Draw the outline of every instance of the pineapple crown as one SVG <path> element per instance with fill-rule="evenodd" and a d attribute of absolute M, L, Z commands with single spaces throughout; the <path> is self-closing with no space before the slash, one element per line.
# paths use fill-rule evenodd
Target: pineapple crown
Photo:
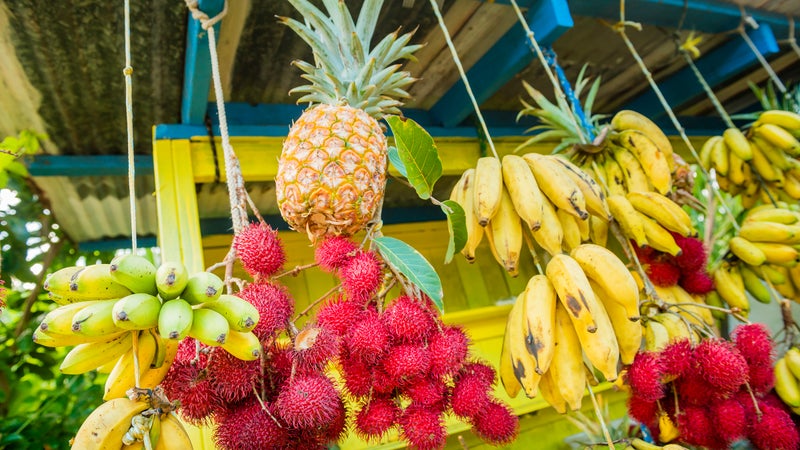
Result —
<path fill-rule="evenodd" d="M 400 99 L 409 97 L 406 88 L 416 80 L 407 72 L 398 70 L 402 64 L 392 64 L 399 59 L 413 59 L 413 53 L 422 45 L 407 45 L 414 31 L 401 35 L 396 31 L 386 36 L 371 50 L 369 46 L 377 23 L 383 0 L 364 0 L 358 19 L 355 23 L 343 0 L 323 0 L 327 16 L 307 0 L 288 0 L 305 17 L 305 23 L 285 16 L 278 19 L 293 30 L 313 49 L 315 65 L 302 61 L 292 62 L 305 73 L 301 76 L 311 83 L 294 88 L 289 92 L 304 94 L 297 102 L 344 104 L 363 110 L 373 117 L 380 119 L 386 114 L 399 114 Z"/>

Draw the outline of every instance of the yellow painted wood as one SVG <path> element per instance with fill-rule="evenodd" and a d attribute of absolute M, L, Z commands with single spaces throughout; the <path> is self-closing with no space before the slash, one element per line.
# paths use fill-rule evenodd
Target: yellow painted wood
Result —
<path fill-rule="evenodd" d="M 164 140 L 155 140 L 153 146 L 155 190 L 158 225 L 158 242 L 163 260 L 181 260 L 181 245 L 179 235 L 179 225 L 175 183 L 174 167 L 172 153 L 172 141 Z"/>

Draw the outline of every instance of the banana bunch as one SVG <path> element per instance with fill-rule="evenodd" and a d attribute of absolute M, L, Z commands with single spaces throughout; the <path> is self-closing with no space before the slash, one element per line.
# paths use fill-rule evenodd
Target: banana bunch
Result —
<path fill-rule="evenodd" d="M 672 174 L 676 165 L 673 148 L 669 140 L 662 130 L 646 116 L 631 110 L 623 110 L 615 114 L 611 122 L 612 132 L 607 143 L 612 157 L 606 159 L 603 168 L 612 167 L 614 177 L 620 173 L 616 170 L 618 166 L 622 174 L 622 180 L 613 182 L 607 179 L 610 188 L 613 184 L 615 189 L 624 186 L 626 192 L 641 192 L 654 191 L 666 196 L 672 189 Z"/>
<path fill-rule="evenodd" d="M 800 198 L 800 162 L 797 158 L 800 154 L 800 115 L 789 111 L 769 110 L 763 112 L 749 130 L 745 133 L 736 128 L 730 128 L 724 131 L 723 135 L 711 137 L 702 147 L 699 156 L 701 165 L 708 170 L 715 169 L 718 183 L 721 189 L 734 195 L 741 194 L 743 206 L 749 208 L 755 205 L 759 200 L 766 203 L 781 200 L 793 203 Z"/>
<path fill-rule="evenodd" d="M 188 434 L 173 412 L 162 413 L 162 409 L 158 408 L 149 401 L 134 401 L 124 397 L 109 400 L 97 407 L 82 424 L 72 442 L 71 448 L 77 450 L 113 450 L 132 449 L 165 450 L 172 449 L 189 450 L 193 448 Z"/>
<path fill-rule="evenodd" d="M 523 243 L 523 224 L 531 231 L 535 241 L 550 255 L 561 254 L 589 241 L 605 244 L 609 214 L 603 191 L 593 178 L 580 168 L 563 157 L 530 153 L 522 156 L 508 154 L 501 160 L 491 157 L 480 158 L 475 168 L 465 171 L 452 190 L 450 199 L 456 201 L 464 208 L 467 218 L 468 241 L 462 252 L 469 262 L 474 261 L 475 251 L 485 234 L 496 260 L 512 275 L 518 274 L 519 259 Z"/>
<path fill-rule="evenodd" d="M 795 414 L 800 414 L 800 348 L 796 347 L 792 347 L 779 359 L 778 359 L 774 368 L 775 378 L 775 391 L 785 404 L 790 407 Z"/>
<path fill-rule="evenodd" d="M 649 191 L 634 191 L 626 194 L 611 194 L 608 198 L 608 204 L 615 221 L 619 224 L 623 235 L 641 248 L 649 247 L 661 252 L 676 256 L 682 252 L 670 231 L 686 237 L 696 234 L 691 218 L 683 208 L 669 198 L 657 192 Z"/>
<path fill-rule="evenodd" d="M 534 275 L 513 305 L 507 321 L 500 361 L 500 378 L 508 394 L 514 398 L 522 389 L 529 398 L 539 394 L 560 413 L 579 409 L 587 380 L 594 378 L 593 372 L 584 364 L 584 358 L 609 381 L 617 380 L 619 363 L 630 364 L 642 343 L 642 328 L 639 321 L 639 288 L 627 268 L 612 252 L 599 245 L 587 243 L 575 247 L 570 254 L 561 253 L 553 256 L 543 274 Z"/>

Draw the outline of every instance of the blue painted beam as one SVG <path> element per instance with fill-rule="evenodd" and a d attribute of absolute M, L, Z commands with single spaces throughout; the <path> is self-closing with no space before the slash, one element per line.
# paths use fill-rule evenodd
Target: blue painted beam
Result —
<path fill-rule="evenodd" d="M 733 34 L 728 42 L 718 47 L 702 57 L 696 62 L 696 66 L 712 88 L 734 77 L 748 68 L 759 63 L 757 58 L 741 36 Z M 695 98 L 704 94 L 704 90 L 691 69 L 687 67 L 664 79 L 657 82 L 671 107 L 677 109 Z M 652 90 L 648 88 L 645 92 L 631 100 L 619 109 L 631 109 L 639 112 L 655 120 L 667 114 Z M 748 34 L 756 46 L 763 55 L 768 56 L 779 51 L 776 39 L 769 25 L 762 25 L 758 29 L 749 31 Z"/>
<path fill-rule="evenodd" d="M 131 246 L 131 237 L 126 237 L 124 238 L 115 238 L 85 241 L 78 243 L 78 246 L 81 251 L 111 251 L 123 249 L 129 249 Z M 148 235 L 146 236 L 137 236 L 137 244 L 138 248 L 149 248 L 158 246 L 156 236 Z"/>
<path fill-rule="evenodd" d="M 683 25 L 683 29 L 712 33 L 726 32 L 735 29 L 741 21 L 740 8 L 733 2 L 725 2 L 717 0 L 640 0 L 627 0 L 625 4 L 626 20 L 641 22 L 644 26 L 651 25 L 676 28 L 684 11 L 684 3 L 686 3 L 686 13 Z M 619 21 L 619 0 L 569 0 L 570 11 L 577 16 L 584 16 Z M 760 24 L 771 26 L 776 34 L 783 37 L 788 34 L 788 16 L 745 7 L 746 12 Z"/>
<path fill-rule="evenodd" d="M 181 109 L 181 121 L 185 124 L 202 124 L 205 118 L 209 94 L 211 78 L 211 66 L 209 52 L 207 32 L 202 27 L 199 21 L 194 19 L 189 13 L 188 17 L 187 36 Z M 225 0 L 199 0 L 198 5 L 200 10 L 204 12 L 210 17 L 214 17 L 222 11 Z M 220 21 L 213 26 L 217 36 L 219 36 Z"/>
<path fill-rule="evenodd" d="M 511 28 L 466 74 L 479 105 L 484 102 L 500 89 L 533 60 L 535 56 L 522 25 L 518 23 Z M 528 24 L 541 47 L 549 46 L 568 29 L 574 25 L 566 0 L 528 0 L 517 2 L 522 6 L 529 6 L 527 13 Z M 459 80 L 431 109 L 431 114 L 446 127 L 456 126 L 473 113 L 474 109 L 467 94 L 463 81 Z"/>
<path fill-rule="evenodd" d="M 72 177 L 79 176 L 128 176 L 128 160 L 126 155 L 77 155 L 73 156 L 59 155 L 35 155 L 27 167 L 31 175 L 37 177 L 62 176 Z M 154 175 L 154 166 L 152 156 L 148 155 L 134 155 L 135 176 Z"/>

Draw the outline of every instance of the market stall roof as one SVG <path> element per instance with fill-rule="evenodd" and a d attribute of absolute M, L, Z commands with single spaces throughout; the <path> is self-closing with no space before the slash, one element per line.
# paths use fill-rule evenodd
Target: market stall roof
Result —
<path fill-rule="evenodd" d="M 128 246 L 129 228 L 124 92 L 123 2 L 91 1 L 55 2 L 35 0 L 1 0 L 0 15 L 0 137 L 31 129 L 48 134 L 44 155 L 31 159 L 29 167 L 67 235 L 86 246 Z M 759 28 L 748 27 L 748 35 L 785 83 L 794 84 L 800 77 L 800 58 L 788 44 L 791 14 L 800 14 L 800 0 L 745 1 L 683 0 L 627 0 L 626 19 L 643 23 L 643 30 L 628 33 L 686 127 L 696 135 L 719 131 L 721 124 L 698 82 L 677 50 L 674 38 L 694 31 L 703 38 L 697 63 L 730 113 L 752 110 L 757 102 L 746 83 L 764 84 L 769 77 L 736 29 L 745 11 Z M 140 239 L 154 238 L 156 227 L 151 153 L 154 124 L 163 137 L 217 134 L 205 35 L 189 16 L 184 1 L 131 2 L 138 224 Z M 287 1 L 231 0 L 219 30 L 218 46 L 225 99 L 234 134 L 282 136 L 301 109 L 287 91 L 301 81 L 292 60 L 311 58 L 307 46 L 286 27 L 277 22 L 275 15 L 298 17 Z M 594 112 L 610 113 L 626 107 L 642 111 L 666 125 L 665 114 L 621 39 L 607 26 L 619 17 L 619 0 L 517 0 L 541 45 L 552 48 L 567 78 L 573 82 L 585 64 L 587 75 L 603 79 Z M 548 94 L 552 90 L 545 72 L 531 51 L 510 1 L 439 0 L 447 26 L 494 135 L 521 135 L 528 126 L 513 121 L 524 93 L 522 79 Z M 472 109 L 428 0 L 386 1 L 376 35 L 417 28 L 413 41 L 427 44 L 405 68 L 420 79 L 413 87 L 406 112 L 438 136 L 477 137 Z M 208 183 L 197 186 L 207 227 L 224 219 L 224 185 Z M 386 207 L 411 208 L 398 221 L 427 217 L 403 192 L 390 191 Z M 248 186 L 269 211 L 272 195 L 271 184 L 259 182 Z M 212 16 L 222 9 L 223 0 L 202 0 L 198 6 Z M 346 1 L 356 11 L 362 1 Z"/>

